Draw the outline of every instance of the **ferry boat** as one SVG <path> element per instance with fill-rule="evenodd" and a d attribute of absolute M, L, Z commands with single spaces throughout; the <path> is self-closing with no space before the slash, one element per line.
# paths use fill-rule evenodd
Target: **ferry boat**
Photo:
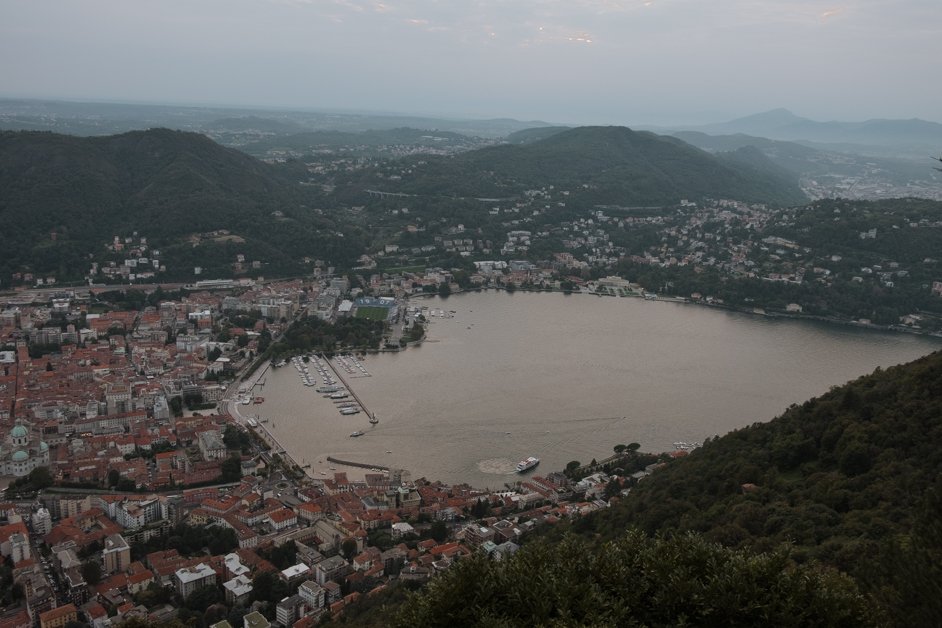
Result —
<path fill-rule="evenodd" d="M 350 437 L 358 437 L 364 435 L 364 432 L 357 430 L 350 434 Z"/>
<path fill-rule="evenodd" d="M 531 456 L 519 462 L 516 466 L 516 471 L 521 473 L 529 470 L 535 467 L 539 464 L 540 460 L 537 458 Z"/>

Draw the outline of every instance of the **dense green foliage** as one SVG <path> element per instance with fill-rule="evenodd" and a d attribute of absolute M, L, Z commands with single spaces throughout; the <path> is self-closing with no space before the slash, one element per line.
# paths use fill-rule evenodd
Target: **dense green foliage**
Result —
<path fill-rule="evenodd" d="M 0 216 L 6 226 L 0 233 L 0 243 L 5 253 L 0 264 L 0 275 L 6 282 L 11 273 L 23 270 L 56 273 L 60 281 L 87 270 L 89 254 L 100 255 L 115 235 L 130 237 L 135 232 L 148 238 L 151 247 L 160 249 L 170 277 L 190 277 L 194 266 L 203 266 L 209 276 L 231 276 L 236 254 L 244 254 L 247 260 L 266 260 L 265 273 L 299 272 L 302 256 L 348 263 L 359 254 L 354 233 L 347 233 L 345 239 L 337 238 L 334 223 L 306 207 L 306 192 L 289 169 L 278 169 L 234 150 L 221 147 L 202 135 L 159 129 L 106 137 L 82 138 L 35 132 L 0 132 Z M 226 229 L 244 242 L 204 239 L 197 247 L 183 236 Z"/>
<path fill-rule="evenodd" d="M 162 550 L 175 549 L 181 554 L 186 556 L 199 554 L 206 550 L 213 555 L 225 554 L 240 546 L 234 530 L 219 526 L 191 526 L 187 524 L 181 523 L 173 527 L 167 535 L 154 537 L 145 542 L 136 543 L 131 546 L 132 556 L 135 560 L 140 560 L 148 553 Z"/>
<path fill-rule="evenodd" d="M 317 317 L 306 317 L 291 325 L 282 337 L 270 346 L 268 356 L 274 359 L 313 351 L 330 353 L 337 350 L 348 349 L 377 349 L 381 342 L 385 326 L 383 322 L 361 318 L 348 317 L 339 319 L 334 323 L 326 322 Z"/>
<path fill-rule="evenodd" d="M 709 543 L 697 535 L 650 538 L 638 531 L 632 531 L 598 548 L 591 548 L 586 542 L 571 536 L 556 544 L 540 543 L 527 547 L 510 559 L 495 562 L 479 555 L 462 561 L 430 583 L 424 591 L 411 598 L 396 618 L 399 626 L 632 626 L 762 626 L 860 626 L 872 623 L 865 601 L 849 578 L 810 566 L 794 566 L 784 552 L 754 555 Z"/>
<path fill-rule="evenodd" d="M 53 485 L 54 479 L 51 472 L 48 467 L 37 467 L 25 476 L 16 479 L 10 483 L 7 489 L 7 496 L 22 495 L 28 495 Z"/>
<path fill-rule="evenodd" d="M 405 176 L 393 186 L 388 181 L 371 181 L 372 185 L 409 193 L 480 197 L 504 197 L 519 194 L 525 190 L 551 185 L 571 191 L 570 204 L 590 206 L 594 204 L 643 205 L 675 204 L 682 199 L 727 198 L 776 204 L 795 204 L 806 200 L 792 174 L 775 166 L 760 154 L 754 154 L 755 163 L 744 169 L 742 159 L 720 159 L 674 138 L 617 127 L 580 127 L 525 144 L 497 146 L 469 152 L 448 158 L 415 160 L 409 176 Z"/>
<path fill-rule="evenodd" d="M 251 439 L 248 433 L 244 430 L 233 424 L 227 424 L 223 436 L 223 440 L 228 450 L 238 450 L 244 453 L 249 453 L 251 446 Z"/>

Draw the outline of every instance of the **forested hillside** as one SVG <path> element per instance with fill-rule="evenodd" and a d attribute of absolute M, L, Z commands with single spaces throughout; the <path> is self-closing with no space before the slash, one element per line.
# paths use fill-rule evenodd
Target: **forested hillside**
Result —
<path fill-rule="evenodd" d="M 519 194 L 528 189 L 549 186 L 570 190 L 572 203 L 636 205 L 676 204 L 682 199 L 723 198 L 787 205 L 807 201 L 791 173 L 779 168 L 760 155 L 754 155 L 755 161 L 746 168 L 738 157 L 713 156 L 675 138 L 618 127 L 579 127 L 523 144 L 509 144 L 472 151 L 449 158 L 412 160 L 408 172 L 394 181 L 369 179 L 367 184 L 398 192 L 473 197 L 498 197 Z"/>
<path fill-rule="evenodd" d="M 340 261 L 354 259 L 357 252 L 354 238 L 338 239 L 331 221 L 305 206 L 305 194 L 288 168 L 278 169 L 234 150 L 223 148 L 202 135 L 159 129 L 112 136 L 84 138 L 37 132 L 0 132 L 0 218 L 4 223 L 0 238 L 5 253 L 0 264 L 0 276 L 19 271 L 54 272 L 61 279 L 83 272 L 89 254 L 100 250 L 116 236 L 131 236 L 134 231 L 148 238 L 152 246 L 161 248 L 171 274 L 192 264 L 224 268 L 236 258 L 231 242 L 239 242 L 239 253 L 268 261 L 272 272 L 296 272 L 298 259 L 304 255 Z M 236 237 L 225 243 L 204 242 L 194 254 L 185 236 L 225 229 Z"/>

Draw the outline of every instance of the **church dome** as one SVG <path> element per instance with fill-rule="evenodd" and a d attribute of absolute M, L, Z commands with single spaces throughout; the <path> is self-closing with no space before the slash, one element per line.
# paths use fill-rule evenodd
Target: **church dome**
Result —
<path fill-rule="evenodd" d="M 49 445 L 44 441 L 40 441 L 39 446 L 40 452 L 44 452 L 48 451 L 49 447 Z"/>
<path fill-rule="evenodd" d="M 15 439 L 19 439 L 28 438 L 29 434 L 27 428 L 19 423 L 18 425 L 14 426 L 11 432 L 11 437 Z"/>
<path fill-rule="evenodd" d="M 12 462 L 23 462 L 27 461 L 29 457 L 26 451 L 20 450 L 15 452 L 12 456 Z"/>

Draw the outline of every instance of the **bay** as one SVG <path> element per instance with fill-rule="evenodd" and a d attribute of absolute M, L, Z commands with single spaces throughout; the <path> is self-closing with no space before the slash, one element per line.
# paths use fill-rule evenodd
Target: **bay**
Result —
<path fill-rule="evenodd" d="M 638 442 L 644 451 L 670 451 L 675 441 L 698 441 L 777 416 L 787 408 L 880 367 L 907 362 L 942 347 L 940 339 L 745 314 L 676 303 L 555 293 L 483 292 L 414 301 L 446 314 L 431 317 L 427 342 L 402 352 L 372 355 L 359 359 L 369 376 L 355 369 L 353 375 L 337 368 L 380 423 L 371 427 L 366 413 L 342 417 L 331 402 L 302 385 L 294 368 L 273 369 L 266 374 L 265 402 L 252 410 L 269 419 L 269 428 L 295 460 L 310 463 L 314 478 L 354 469 L 330 464 L 326 456 L 405 469 L 417 477 L 494 489 L 518 478 L 513 465 L 530 454 L 542 459 L 536 474 L 561 469 L 573 459 L 584 463 L 610 455 L 615 444 Z M 349 437 L 355 429 L 366 433 L 360 438 Z"/>

